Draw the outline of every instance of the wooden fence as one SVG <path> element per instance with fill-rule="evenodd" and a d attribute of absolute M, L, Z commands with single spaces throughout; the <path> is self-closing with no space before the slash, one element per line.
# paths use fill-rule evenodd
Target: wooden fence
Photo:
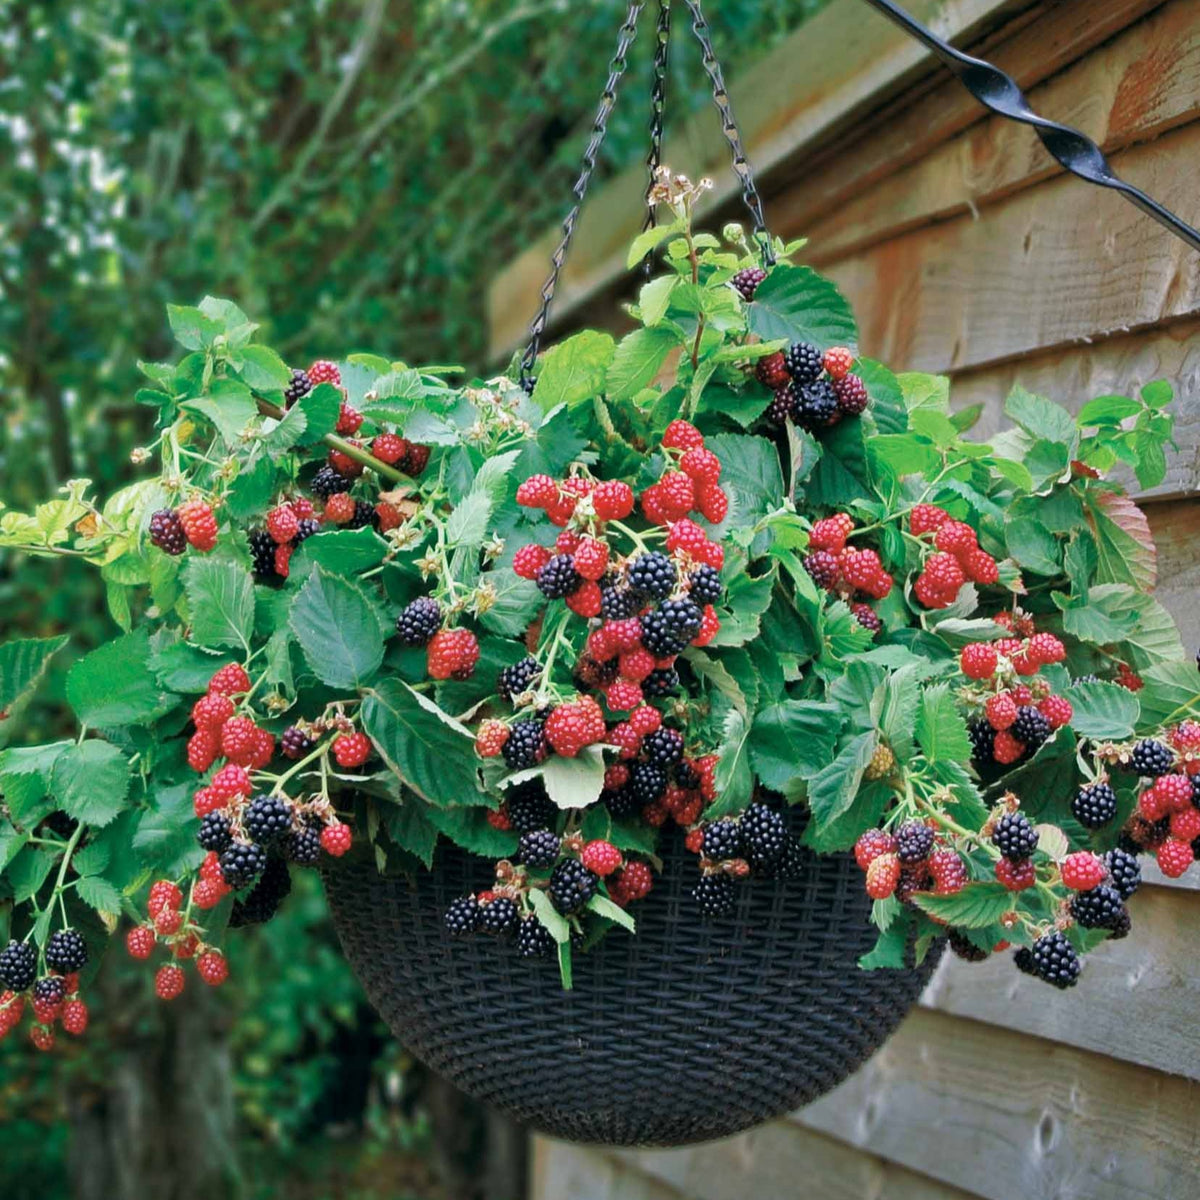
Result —
<path fill-rule="evenodd" d="M 923 51 L 856 0 L 838 0 L 730 87 L 776 234 L 811 237 L 807 258 L 840 284 L 859 312 L 862 350 L 899 368 L 951 374 L 957 405 L 985 404 L 984 432 L 999 425 L 1002 399 L 1015 380 L 1070 405 L 1166 376 L 1177 386 L 1178 442 L 1165 483 L 1141 498 L 1159 542 L 1159 596 L 1176 617 L 1188 646 L 1200 645 L 1200 434 L 1200 259 L 1122 200 L 1064 175 L 1027 129 L 989 117 Z M 1081 987 L 1064 996 L 1014 972 L 1007 962 L 943 964 L 915 1013 L 874 1060 L 833 1094 L 784 1120 L 725 1142 L 670 1152 L 608 1152 L 536 1140 L 531 1200 L 724 1200 L 815 1195 L 834 1200 L 974 1197 L 1079 1200 L 1195 1198 L 1200 1190 L 1200 880 L 1173 882 L 1153 876 L 1134 902 L 1134 935 L 1092 955 Z M 1058 4 L 944 0 L 909 3 L 910 9 L 958 44 L 991 58 L 1017 78 L 1040 112 L 1083 128 L 1109 151 L 1119 171 L 1194 222 L 1200 219 L 1200 4 L 1195 0 L 1067 0 Z M 641 218 L 642 171 L 634 168 L 606 187 L 586 209 L 556 314 L 556 332 L 587 324 L 623 327 L 618 301 L 631 291 L 621 270 L 624 248 Z M 498 358 L 520 342 L 554 238 L 552 233 L 499 276 L 491 297 L 493 348 Z M 717 179 L 711 221 L 737 218 L 736 196 L 714 115 L 705 111 L 666 146 L 673 168 Z"/>

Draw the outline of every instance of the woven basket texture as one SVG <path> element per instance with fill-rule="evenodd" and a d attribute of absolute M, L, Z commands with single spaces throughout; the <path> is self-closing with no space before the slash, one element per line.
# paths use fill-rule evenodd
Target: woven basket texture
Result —
<path fill-rule="evenodd" d="M 939 942 L 919 969 L 862 971 L 856 960 L 875 943 L 861 874 L 850 856 L 811 858 L 802 878 L 790 882 L 754 881 L 738 888 L 738 908 L 729 918 L 703 923 L 689 894 L 697 876 L 694 860 L 675 837 L 666 839 L 663 872 L 649 898 L 634 905 L 638 934 L 613 929 L 594 949 L 574 956 L 574 990 L 562 990 L 555 962 L 518 959 L 513 942 L 481 934 L 455 939 L 445 933 L 441 916 L 451 899 L 490 885 L 489 864 L 443 844 L 432 869 L 413 880 L 381 876 L 369 859 L 352 857 L 326 872 L 326 884 L 334 921 L 349 962 L 375 1005 L 406 1048 L 471 1095 L 550 1135 L 580 1142 L 619 1145 L 676 1146 L 727 1136 L 802 1106 L 839 1084 L 879 1048 L 913 1006 L 942 952 Z"/>

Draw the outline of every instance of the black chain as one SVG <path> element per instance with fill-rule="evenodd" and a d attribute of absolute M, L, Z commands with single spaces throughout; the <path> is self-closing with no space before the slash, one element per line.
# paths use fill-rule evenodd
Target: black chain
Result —
<path fill-rule="evenodd" d="M 693 31 L 703 49 L 703 64 L 712 84 L 714 102 L 720 113 L 723 132 L 731 150 L 733 169 L 742 184 L 743 200 L 754 222 L 753 228 L 755 239 L 759 242 L 764 266 L 774 266 L 775 258 L 770 236 L 765 223 L 762 205 L 745 152 L 719 62 L 712 43 L 707 22 L 702 11 L 700 0 L 684 0 L 693 17 Z"/>
<path fill-rule="evenodd" d="M 638 20 L 645 5 L 645 0 L 631 0 L 625 22 L 620 28 L 617 48 L 609 67 L 609 73 L 593 123 L 591 136 L 584 153 L 582 170 L 573 188 L 575 203 L 562 223 L 563 235 L 552 256 L 552 270 L 541 290 L 541 307 L 529 330 L 529 341 L 521 361 L 520 380 L 522 387 L 529 391 L 533 382 L 530 372 L 537 358 L 559 276 L 567 253 L 590 181 L 596 166 L 596 159 L 607 132 L 607 123 L 616 99 L 619 84 L 627 65 L 627 54 L 636 36 Z"/>
<path fill-rule="evenodd" d="M 643 229 L 655 227 L 657 205 L 649 196 L 656 182 L 657 173 L 662 161 L 662 145 L 665 111 L 671 15 L 671 0 L 659 0 L 651 100 L 650 148 L 646 161 L 648 171 L 647 210 Z M 643 268 L 648 277 L 653 271 L 653 256 L 647 256 Z"/>

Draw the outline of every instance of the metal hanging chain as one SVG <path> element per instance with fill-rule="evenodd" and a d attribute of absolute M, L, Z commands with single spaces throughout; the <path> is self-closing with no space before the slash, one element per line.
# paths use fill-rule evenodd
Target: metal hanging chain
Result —
<path fill-rule="evenodd" d="M 620 82 L 626 69 L 628 52 L 636 36 L 638 22 L 646 0 L 631 0 L 626 18 L 619 32 L 617 49 L 610 63 L 609 73 L 593 123 L 591 135 L 583 157 L 583 167 L 573 189 L 575 202 L 562 224 L 562 237 L 551 258 L 552 266 L 550 274 L 541 290 L 541 306 L 529 330 L 529 342 L 521 360 L 520 381 L 523 388 L 531 390 L 533 382 L 530 372 L 537 358 L 559 276 L 569 248 L 588 187 L 596 166 L 597 156 L 606 136 L 608 119 L 615 103 Z"/>
<path fill-rule="evenodd" d="M 1115 190 L 1194 249 L 1200 252 L 1200 233 L 1139 189 L 1118 177 L 1099 146 L 1079 130 L 1044 118 L 1034 112 L 1017 83 L 1007 73 L 990 63 L 964 54 L 943 41 L 890 0 L 866 0 L 869 4 L 926 46 L 948 67 L 979 102 L 997 115 L 1031 126 L 1051 155 L 1068 171 L 1090 183 Z"/>
<path fill-rule="evenodd" d="M 656 205 L 650 197 L 650 190 L 656 182 L 657 171 L 662 162 L 662 143 L 665 113 L 671 15 L 671 0 L 659 0 L 651 98 L 650 149 L 646 160 L 648 179 L 645 222 L 643 228 L 648 229 L 656 225 Z M 652 273 L 653 265 L 652 257 L 648 255 L 643 265 L 644 272 L 648 276 Z"/>
<path fill-rule="evenodd" d="M 719 62 L 712 43 L 709 28 L 701 7 L 700 0 L 684 0 L 693 17 L 692 29 L 703 50 L 703 64 L 713 87 L 713 100 L 720 113 L 723 133 L 731 149 L 733 170 L 741 182 L 744 202 L 752 217 L 755 240 L 759 243 L 764 266 L 769 267 L 775 264 L 775 256 L 764 218 L 762 205 L 745 152 Z"/>

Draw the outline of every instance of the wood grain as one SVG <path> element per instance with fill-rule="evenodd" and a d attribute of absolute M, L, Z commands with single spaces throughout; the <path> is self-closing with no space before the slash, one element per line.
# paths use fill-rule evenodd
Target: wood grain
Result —
<path fill-rule="evenodd" d="M 806 199 L 803 217 L 785 204 L 773 207 L 772 218 L 781 235 L 810 237 L 812 262 L 821 265 L 920 225 L 983 208 L 1006 195 L 1064 172 L 1028 127 L 994 116 L 940 143 L 917 142 L 930 150 L 911 165 L 890 175 L 883 181 L 844 196 L 814 220 L 810 187 L 795 190 Z M 1200 29 L 1192 0 L 1175 0 L 1029 93 L 1034 110 L 1081 129 L 1111 153 L 1157 136 L 1200 115 Z M 1025 44 L 1050 36 L 1046 20 L 1023 31 L 1016 40 Z M 1088 21 L 1078 5 L 1067 5 L 1058 20 Z M 898 132 L 891 121 L 882 139 L 890 150 Z M 1127 5 L 1109 6 L 1113 19 L 1128 18 Z M 857 161 L 859 148 L 849 146 L 838 162 Z"/>
<path fill-rule="evenodd" d="M 793 1116 L 798 1123 L 993 1200 L 1132 1200 L 1194 1200 L 1200 1185 L 1200 1091 L 1193 1082 L 991 1025 L 918 1008 L 879 1054 L 841 1087 Z M 1044 1003 L 1072 1006 L 1075 996 L 1053 994 Z"/>
<path fill-rule="evenodd" d="M 1200 591 L 1200 555 L 1196 552 L 1200 544 L 1200 497 L 1188 500 L 1169 501 L 1146 505 L 1146 512 L 1158 551 L 1159 577 L 1156 596 L 1176 621 L 1180 631 L 1186 653 L 1190 655 L 1200 647 L 1200 605 L 1196 602 Z"/>
<path fill-rule="evenodd" d="M 1053 179 L 992 206 L 984 222 L 962 217 L 902 235 L 839 262 L 828 271 L 858 310 L 862 350 L 899 370 L 949 371 L 1006 360 L 1029 352 L 1151 327 L 1200 312 L 1200 257 L 1117 195 L 1067 177 Z M 1200 157 L 1199 121 L 1115 157 L 1116 170 L 1182 214 L 1196 216 L 1198 207 L 1192 173 L 1182 167 Z"/>
<path fill-rule="evenodd" d="M 1131 937 L 1104 945 L 1086 957 L 1084 979 L 1068 997 L 1048 991 L 1044 984 L 1015 970 L 1007 953 L 973 965 L 947 954 L 921 1000 L 925 1006 L 1170 1073 L 1200 1081 L 1200 1023 L 1194 1019 L 1200 1008 L 1200 976 L 1194 968 L 1194 931 L 1200 921 L 1200 896 L 1194 892 L 1144 886 L 1130 903 L 1134 926 Z"/>

